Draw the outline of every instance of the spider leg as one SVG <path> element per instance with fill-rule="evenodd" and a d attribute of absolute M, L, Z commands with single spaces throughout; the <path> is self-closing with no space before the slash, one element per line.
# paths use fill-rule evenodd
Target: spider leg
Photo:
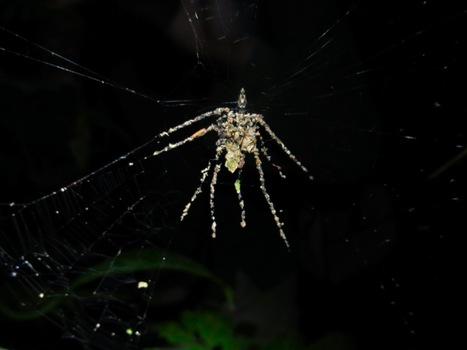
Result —
<path fill-rule="evenodd" d="M 282 149 L 294 163 L 302 169 L 309 176 L 310 180 L 313 180 L 313 176 L 311 175 L 307 169 L 291 152 L 285 145 L 277 136 L 271 129 L 268 124 L 264 121 L 260 115 L 256 115 L 256 119 L 257 121 L 265 130 L 271 137 Z"/>
<path fill-rule="evenodd" d="M 211 229 L 212 227 L 212 238 L 216 238 L 216 226 L 217 226 L 215 218 L 214 196 L 215 194 L 215 186 L 217 183 L 217 178 L 218 174 L 221 169 L 221 163 L 219 162 L 219 158 L 222 151 L 222 147 L 218 147 L 215 159 L 216 165 L 214 169 L 213 174 L 210 185 L 210 202 L 209 200 L 210 205 L 212 224 Z"/>
<path fill-rule="evenodd" d="M 200 131 L 188 137 L 181 141 L 177 142 L 173 144 L 169 144 L 165 147 L 153 153 L 153 156 L 156 156 L 162 153 L 169 151 L 185 144 L 186 143 L 190 142 L 205 135 L 209 132 L 213 130 L 214 130 L 214 125 L 212 125 L 207 128 Z"/>
<path fill-rule="evenodd" d="M 209 161 L 208 166 L 201 171 L 202 176 L 201 177 L 200 183 L 192 196 L 190 200 L 186 205 L 181 215 L 180 220 L 180 221 L 184 221 L 183 220 L 188 213 L 192 203 L 196 200 L 197 196 L 202 192 L 202 187 L 209 173 L 211 166 L 211 161 Z"/>
<path fill-rule="evenodd" d="M 256 148 L 253 152 L 255 158 L 257 170 L 258 170 L 260 181 L 260 187 L 267 202 L 270 210 L 273 216 L 277 226 L 279 230 L 280 235 L 286 245 L 288 250 L 291 250 L 286 236 L 282 228 L 283 224 L 280 220 L 280 218 L 276 215 L 276 211 L 273 203 L 267 190 L 265 186 L 265 179 L 264 174 L 261 163 L 262 164 L 258 150 Z"/>
<path fill-rule="evenodd" d="M 260 142 L 260 148 L 261 152 L 265 157 L 277 170 L 280 176 L 280 177 L 285 179 L 286 177 L 284 173 L 282 173 L 282 168 L 279 166 L 273 163 L 272 162 L 271 158 L 267 151 L 267 147 L 265 145 L 263 137 L 259 133 L 258 138 Z"/>
<path fill-rule="evenodd" d="M 244 201 L 241 192 L 241 182 L 240 178 L 241 174 L 241 169 L 239 169 L 238 174 L 237 180 L 235 182 L 235 189 L 237 193 L 238 198 L 240 207 L 241 209 L 241 221 L 240 223 L 241 227 L 245 227 L 246 225 L 246 217 Z"/>
<path fill-rule="evenodd" d="M 228 108 L 218 108 L 213 111 L 211 111 L 204 113 L 185 122 L 181 124 L 171 128 L 166 131 L 163 132 L 156 136 L 157 137 L 169 136 L 170 134 L 195 123 L 209 117 L 214 116 L 220 116 L 224 114 L 226 114 L 231 110 Z"/>

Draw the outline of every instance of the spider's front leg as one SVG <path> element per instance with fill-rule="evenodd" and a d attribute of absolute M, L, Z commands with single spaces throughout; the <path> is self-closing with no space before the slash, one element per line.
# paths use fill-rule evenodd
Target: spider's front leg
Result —
<path fill-rule="evenodd" d="M 180 220 L 181 221 L 183 221 L 185 217 L 188 213 L 192 203 L 196 200 L 197 196 L 202 192 L 202 187 L 209 174 L 210 169 L 212 164 L 210 160 L 206 168 L 204 168 L 201 172 L 202 176 L 201 177 L 200 183 L 192 196 L 190 200 L 186 205 L 181 215 Z"/>
<path fill-rule="evenodd" d="M 169 151 L 185 144 L 203 136 L 214 129 L 214 125 L 212 125 L 205 129 L 204 128 L 200 130 L 188 137 L 181 141 L 171 144 L 170 143 L 165 147 L 160 150 L 154 152 L 152 156 L 156 156 L 162 153 Z"/>
<path fill-rule="evenodd" d="M 166 131 L 163 132 L 156 136 L 157 137 L 169 136 L 171 134 L 179 130 L 189 126 L 197 122 L 212 116 L 216 116 L 218 117 L 225 114 L 229 113 L 230 109 L 226 107 L 224 108 L 218 108 L 212 111 L 207 112 L 188 120 L 181 124 L 171 128 Z"/>

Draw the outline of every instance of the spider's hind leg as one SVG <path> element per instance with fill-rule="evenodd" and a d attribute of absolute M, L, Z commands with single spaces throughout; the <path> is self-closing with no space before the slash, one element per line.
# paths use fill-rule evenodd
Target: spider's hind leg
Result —
<path fill-rule="evenodd" d="M 210 185 L 210 205 L 212 224 L 211 228 L 212 230 L 212 238 L 216 238 L 216 225 L 217 227 L 215 216 L 214 196 L 215 194 L 215 186 L 217 183 L 217 176 L 221 168 L 221 164 L 218 160 L 215 167 Z"/>
<path fill-rule="evenodd" d="M 267 202 L 271 213 L 273 216 L 277 226 L 279 230 L 280 235 L 286 245 L 288 250 L 291 250 L 286 236 L 282 228 L 283 224 L 280 220 L 276 213 L 277 213 L 273 203 L 267 190 L 265 186 L 265 181 L 264 172 L 262 168 L 262 164 L 258 150 L 254 150 L 254 154 L 256 165 L 259 174 L 260 182 L 260 187 Z"/>
<path fill-rule="evenodd" d="M 304 171 L 309 176 L 310 180 L 313 180 L 313 177 L 308 170 L 291 152 L 285 145 L 277 136 L 271 129 L 267 123 L 259 116 L 256 119 L 257 121 L 271 137 L 282 149 L 294 163 Z"/>
<path fill-rule="evenodd" d="M 211 225 L 212 233 L 212 238 L 216 238 L 216 227 L 217 225 L 215 217 L 215 208 L 214 201 L 215 191 L 215 187 L 217 183 L 217 178 L 218 174 L 221 169 L 220 156 L 222 152 L 222 147 L 217 147 L 215 158 L 212 162 L 216 163 L 210 184 L 210 199 L 209 201 L 211 214 L 212 226 Z"/>
<path fill-rule="evenodd" d="M 259 133 L 258 138 L 260 142 L 260 148 L 261 152 L 270 163 L 275 167 L 278 172 L 280 177 L 284 179 L 286 178 L 286 175 L 282 172 L 282 168 L 280 166 L 273 163 L 270 155 L 268 154 L 266 145 L 263 138 Z"/>

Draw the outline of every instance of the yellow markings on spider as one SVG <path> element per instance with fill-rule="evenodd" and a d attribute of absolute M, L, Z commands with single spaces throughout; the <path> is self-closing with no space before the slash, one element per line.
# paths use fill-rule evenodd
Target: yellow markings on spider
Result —
<path fill-rule="evenodd" d="M 206 131 L 206 130 L 207 129 L 203 128 L 199 130 L 190 136 L 190 138 L 194 138 L 203 136 Z"/>
<path fill-rule="evenodd" d="M 247 101 L 245 91 L 242 87 L 237 102 L 237 108 L 233 109 L 223 107 L 204 113 L 170 129 L 158 135 L 157 137 L 164 137 L 207 118 L 216 117 L 215 121 L 210 125 L 197 131 L 190 136 L 173 144 L 169 143 L 166 147 L 153 153 L 154 156 L 168 151 L 200 138 L 213 130 L 218 134 L 215 156 L 201 172 L 200 184 L 185 207 L 180 218 L 181 222 L 187 216 L 191 206 L 202 191 L 203 186 L 209 175 L 214 164 L 209 187 L 210 191 L 209 199 L 212 224 L 211 229 L 212 238 L 216 238 L 216 223 L 214 199 L 218 175 L 221 169 L 221 156 L 225 157 L 224 166 L 232 173 L 237 172 L 238 177 L 234 184 L 241 211 L 241 227 L 246 227 L 246 218 L 245 207 L 241 192 L 240 174 L 245 164 L 245 158 L 249 153 L 254 157 L 260 184 L 260 188 L 272 214 L 280 235 L 289 250 L 289 244 L 283 229 L 284 224 L 279 217 L 265 185 L 265 180 L 261 157 L 264 157 L 276 167 L 281 177 L 285 177 L 280 167 L 272 163 L 260 131 L 265 132 L 303 172 L 307 173 L 311 180 L 313 179 L 306 168 L 290 151 L 271 129 L 264 119 L 263 115 L 254 113 L 246 113 Z"/>

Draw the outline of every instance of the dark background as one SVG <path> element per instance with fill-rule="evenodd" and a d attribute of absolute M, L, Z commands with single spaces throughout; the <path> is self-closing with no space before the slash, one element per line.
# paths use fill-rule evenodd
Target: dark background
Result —
<path fill-rule="evenodd" d="M 405 2 L 294 1 L 286 5 L 262 1 L 224 2 L 220 8 L 208 1 L 183 6 L 173 1 L 91 1 L 1 2 L 0 25 L 106 77 L 112 87 L 42 64 L 38 60 L 82 71 L 0 30 L 0 47 L 33 58 L 29 59 L 0 50 L 0 203 L 32 201 L 86 175 L 135 148 L 163 130 L 206 111 L 234 103 L 241 86 L 246 88 L 249 110 L 263 114 L 274 131 L 311 172 L 315 179 L 312 183 L 270 142 L 273 162 L 281 165 L 289 178 L 283 182 L 272 167 L 265 164 L 267 186 L 277 207 L 281 208 L 291 252 L 287 253 L 261 194 L 253 164 L 248 164 L 242 181 L 247 212 L 247 229 L 240 230 L 236 195 L 232 190 L 234 178 L 222 175 L 216 194 L 218 238 L 211 241 L 208 195 L 201 196 L 182 225 L 175 220 L 199 182 L 199 172 L 214 154 L 215 137 L 210 136 L 161 157 L 160 164 L 171 181 L 153 184 L 162 192 L 177 191 L 176 203 L 167 205 L 167 226 L 175 226 L 169 248 L 199 260 L 235 288 L 237 304 L 234 320 L 254 324 L 259 339 L 268 339 L 278 332 L 298 331 L 308 344 L 329 335 L 351 339 L 333 349 L 420 349 L 429 344 L 444 348 L 453 338 L 459 259 L 453 248 L 465 230 L 465 161 L 466 93 L 465 82 L 466 6 L 456 1 Z M 62 330 L 45 321 L 17 322 L 2 316 L 1 346 L 10 349 L 43 348 L 59 343 Z M 177 317 L 179 310 L 198 308 L 210 303 L 210 287 L 185 276 L 173 284 L 161 281 L 157 286 L 170 292 L 178 287 L 185 291 L 181 298 L 149 308 L 148 323 Z M 198 16 L 191 27 L 185 13 Z M 130 93 L 120 86 L 137 90 L 140 95 Z"/>

